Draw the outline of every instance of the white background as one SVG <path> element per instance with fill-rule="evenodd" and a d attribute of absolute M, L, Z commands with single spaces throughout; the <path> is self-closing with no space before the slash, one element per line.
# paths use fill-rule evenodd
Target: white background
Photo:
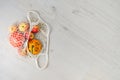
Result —
<path fill-rule="evenodd" d="M 0 80 L 120 80 L 120 1 L 118 0 L 13 0 L 0 0 L 0 55 Z M 19 56 L 16 50 L 9 44 L 8 39 L 9 29 L 8 31 L 9 26 L 18 20 L 22 20 L 26 15 L 27 11 L 32 9 L 37 10 L 38 10 L 41 16 L 49 25 L 52 30 L 50 42 L 49 65 L 45 70 L 41 71 L 33 64 L 31 64 L 31 61 L 23 59 L 23 58 Z"/>

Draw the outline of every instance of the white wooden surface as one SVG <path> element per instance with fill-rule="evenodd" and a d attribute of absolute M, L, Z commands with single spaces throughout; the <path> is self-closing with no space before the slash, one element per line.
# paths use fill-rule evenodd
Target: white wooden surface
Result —
<path fill-rule="evenodd" d="M 13 0 L 0 0 L 0 33 L 1 31 L 0 38 L 0 80 L 120 80 L 120 0 Z M 8 41 L 8 27 L 13 23 L 18 20 L 22 19 L 26 16 L 26 12 L 32 9 L 37 10 L 39 11 L 42 18 L 48 23 L 52 30 L 51 35 L 50 46 L 50 50 L 49 57 L 50 59 L 48 68 L 43 71 L 39 71 L 30 61 L 27 61 L 18 56 L 17 51 L 12 47 L 11 46 Z"/>

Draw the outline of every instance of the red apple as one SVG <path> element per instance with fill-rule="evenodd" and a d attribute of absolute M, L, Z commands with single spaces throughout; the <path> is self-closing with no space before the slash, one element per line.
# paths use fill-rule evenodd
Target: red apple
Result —
<path fill-rule="evenodd" d="M 33 33 L 35 33 L 39 32 L 40 28 L 38 25 L 35 25 L 32 30 Z"/>

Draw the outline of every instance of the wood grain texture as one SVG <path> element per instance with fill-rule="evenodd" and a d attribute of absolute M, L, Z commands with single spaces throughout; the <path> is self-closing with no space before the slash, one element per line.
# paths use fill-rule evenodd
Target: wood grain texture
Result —
<path fill-rule="evenodd" d="M 2 0 L 4 1 L 0 1 L 0 21 L 1 25 L 0 30 L 1 33 L 0 42 L 1 47 L 0 52 L 0 80 L 55 80 L 120 80 L 120 1 L 118 0 L 8 0 Z M 34 9 L 32 10 L 38 10 L 41 16 L 49 25 L 51 29 L 50 49 L 49 58 L 50 58 L 49 65 L 47 69 L 43 71 L 39 71 L 36 67 L 34 63 L 34 62 L 24 59 L 18 56 L 16 50 L 12 48 L 8 41 L 8 27 L 17 20 L 23 19 L 26 15 L 26 11 Z"/>

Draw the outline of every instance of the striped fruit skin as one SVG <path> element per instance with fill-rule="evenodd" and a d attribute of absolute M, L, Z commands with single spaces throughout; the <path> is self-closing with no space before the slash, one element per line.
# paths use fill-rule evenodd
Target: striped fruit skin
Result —
<path fill-rule="evenodd" d="M 9 38 L 10 44 L 14 47 L 20 47 L 24 44 L 25 38 L 23 34 L 18 32 L 13 32 L 15 33 L 11 33 Z"/>

